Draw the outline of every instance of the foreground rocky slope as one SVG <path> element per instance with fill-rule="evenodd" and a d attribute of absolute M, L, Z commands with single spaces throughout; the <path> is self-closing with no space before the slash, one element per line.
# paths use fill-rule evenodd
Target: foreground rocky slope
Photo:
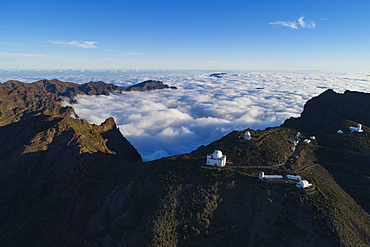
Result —
<path fill-rule="evenodd" d="M 0 127 L 0 173 L 1 193 L 0 202 L 5 205 L 0 217 L 0 241 L 5 246 L 296 246 L 370 246 L 370 202 L 368 194 L 370 179 L 369 161 L 370 157 L 368 123 L 354 113 L 347 119 L 345 113 L 332 124 L 328 114 L 316 115 L 308 114 L 313 125 L 301 120 L 288 120 L 290 125 L 258 131 L 248 130 L 253 137 L 249 142 L 242 138 L 247 130 L 232 132 L 221 139 L 187 154 L 179 155 L 145 163 L 138 163 L 140 156 L 136 151 L 118 131 L 112 118 L 97 126 L 69 116 L 74 109 L 61 107 L 58 93 L 66 92 L 62 90 L 55 94 L 40 86 L 38 90 L 47 91 L 40 96 L 27 99 L 28 93 L 0 91 L 17 99 L 17 107 L 22 108 L 13 115 L 1 104 L 3 115 L 15 117 L 9 123 Z M 293 181 L 279 180 L 260 180 L 256 177 L 261 170 L 268 174 L 297 174 L 313 183 L 316 189 L 314 194 L 308 195 L 297 189 Z M 216 149 L 222 150 L 229 162 L 225 168 L 204 167 L 205 157 Z M 334 110 L 343 105 L 340 94 L 327 92 L 316 98 L 325 102 L 332 99 L 339 104 L 328 104 Z M 352 133 L 336 134 L 336 127 L 340 126 L 344 130 L 361 120 L 365 133 Z M 302 133 L 301 140 L 314 134 L 317 139 L 307 144 L 300 142 L 293 152 L 291 142 L 295 137 L 298 129 Z M 301 118 L 305 118 L 311 107 L 319 111 L 314 98 L 306 106 Z M 368 96 L 360 95 L 364 104 Z M 325 132 L 322 123 L 327 123 Z"/>

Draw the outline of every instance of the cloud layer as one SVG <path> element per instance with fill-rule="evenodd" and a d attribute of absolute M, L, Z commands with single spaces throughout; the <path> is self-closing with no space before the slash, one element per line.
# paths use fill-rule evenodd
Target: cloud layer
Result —
<path fill-rule="evenodd" d="M 164 90 L 149 92 L 126 92 L 121 95 L 99 96 L 77 96 L 78 104 L 73 105 L 78 115 L 92 123 L 100 124 L 108 117 L 113 116 L 121 132 L 138 150 L 145 160 L 151 160 L 167 156 L 190 152 L 202 145 L 206 145 L 220 138 L 233 130 L 243 130 L 247 128 L 262 129 L 282 124 L 286 118 L 299 116 L 306 101 L 332 87 L 337 93 L 346 90 L 369 92 L 370 73 L 302 72 L 229 72 L 221 78 L 209 77 L 213 73 L 189 72 L 154 71 L 107 71 L 103 70 L 89 71 L 84 70 L 54 71 L 0 71 L 0 81 L 4 82 L 11 79 L 16 79 L 26 82 L 32 82 L 44 78 L 83 83 L 91 81 L 103 81 L 123 86 L 129 86 L 149 79 L 160 80 L 172 86 L 177 86 L 178 90 Z"/>
<path fill-rule="evenodd" d="M 73 106 L 80 117 L 88 120 L 92 123 L 99 124 L 110 116 L 114 117 L 121 132 L 138 150 L 146 161 L 163 157 L 192 151 L 201 145 L 206 145 L 215 140 L 234 130 L 243 130 L 247 128 L 261 129 L 282 124 L 286 118 L 299 116 L 306 101 L 329 88 L 342 92 L 347 89 L 351 90 L 366 91 L 369 77 L 365 75 L 359 78 L 359 74 L 353 75 L 333 73 L 296 72 L 236 73 L 228 74 L 222 78 L 209 77 L 209 73 L 204 74 L 196 73 L 153 73 L 151 79 L 159 79 L 170 85 L 176 86 L 180 89 L 148 92 L 126 92 L 121 95 L 99 96 L 77 96 L 78 104 Z M 133 74 L 124 76 L 120 80 L 112 76 L 108 78 L 123 86 L 131 85 L 148 78 L 148 74 Z"/>
<path fill-rule="evenodd" d="M 305 22 L 304 20 L 304 16 L 302 15 L 301 17 L 293 21 L 281 21 L 269 22 L 270 25 L 288 27 L 294 29 L 304 28 L 311 29 L 315 28 L 316 27 L 316 23 L 312 21 L 308 22 Z"/>

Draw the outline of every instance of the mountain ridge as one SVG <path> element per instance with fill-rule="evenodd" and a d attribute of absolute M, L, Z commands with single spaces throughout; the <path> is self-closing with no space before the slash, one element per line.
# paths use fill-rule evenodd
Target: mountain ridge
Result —
<path fill-rule="evenodd" d="M 73 84 L 45 81 L 41 81 L 35 87 L 14 82 L 7 83 L 11 89 L 7 91 L 0 85 L 1 100 L 0 107 L 0 201 L 4 206 L 0 216 L 0 241 L 7 246 L 176 246 L 290 246 L 300 244 L 307 246 L 369 246 L 370 239 L 370 193 L 366 193 L 370 187 L 370 147 L 367 121 L 362 121 L 365 133 L 336 133 L 336 126 L 348 128 L 364 118 L 356 117 L 334 119 L 328 110 L 319 111 L 323 104 L 340 112 L 340 107 L 346 104 L 341 95 L 328 91 L 306 103 L 300 119 L 287 120 L 282 126 L 258 130 L 234 131 L 206 146 L 201 146 L 192 152 L 142 163 L 140 155 L 118 130 L 113 118 L 109 118 L 100 125 L 89 124 L 86 120 L 70 117 L 75 113 L 72 107 L 62 107 L 59 93 L 73 96 L 79 89 L 73 89 Z M 297 189 L 294 182 L 285 180 L 260 180 L 257 173 L 262 170 L 267 174 L 298 174 L 315 185 L 315 194 L 307 195 Z M 225 168 L 205 167 L 205 157 L 216 149 L 222 150 L 230 163 Z M 117 88 L 99 82 L 85 87 L 80 93 L 86 94 L 113 93 Z M 348 96 L 354 102 L 367 104 L 369 95 L 355 94 Z M 296 149 L 292 152 L 290 142 L 296 138 L 297 131 L 301 132 Z M 310 144 L 302 143 L 313 134 L 317 137 Z M 247 131 L 251 133 L 250 142 L 241 138 Z"/>

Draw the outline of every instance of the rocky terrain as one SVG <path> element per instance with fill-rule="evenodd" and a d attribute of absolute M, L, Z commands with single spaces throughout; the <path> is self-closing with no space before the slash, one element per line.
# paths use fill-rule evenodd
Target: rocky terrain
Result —
<path fill-rule="evenodd" d="M 235 131 L 206 146 L 202 146 L 190 153 L 144 163 L 134 147 L 121 134 L 111 117 L 100 125 L 93 125 L 84 120 L 76 118 L 73 108 L 62 107 L 63 97 L 73 98 L 77 94 L 105 94 L 129 90 L 101 82 L 80 85 L 53 80 L 44 80 L 29 84 L 13 81 L 0 84 L 0 181 L 1 185 L 0 242 L 2 246 L 296 246 L 370 246 L 370 154 L 368 108 L 370 95 L 354 92 L 336 93 L 330 90 L 307 102 L 300 118 L 287 120 L 282 126 L 257 131 L 248 129 L 241 131 Z M 267 174 L 298 175 L 314 184 L 315 192 L 309 195 L 296 188 L 295 182 L 286 180 L 261 180 L 257 178 L 259 170 Z M 216 149 L 221 150 L 227 157 L 227 167 L 221 168 L 204 166 L 206 156 Z M 159 82 L 150 82 L 131 87 L 132 90 L 167 88 Z M 363 124 L 364 133 L 348 133 L 348 127 L 356 126 L 358 122 Z M 298 130 L 302 133 L 294 151 L 290 150 Z M 317 137 L 308 144 L 301 141 L 313 135 Z M 243 137 L 247 130 L 251 133 L 252 139 L 247 141 Z M 337 134 L 337 129 L 342 129 L 344 134 Z"/>

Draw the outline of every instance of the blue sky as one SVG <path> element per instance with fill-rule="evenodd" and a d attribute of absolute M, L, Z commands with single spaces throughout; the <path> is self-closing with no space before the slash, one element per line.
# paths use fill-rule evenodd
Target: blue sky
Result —
<path fill-rule="evenodd" d="M 2 0 L 0 4 L 0 68 L 7 69 L 199 69 L 222 70 L 334 70 L 339 71 L 370 70 L 370 1 L 366 0 L 307 1 L 275 0 L 244 1 L 234 0 L 225 1 L 215 0 L 124 0 L 120 1 L 102 0 L 43 0 Z"/>

